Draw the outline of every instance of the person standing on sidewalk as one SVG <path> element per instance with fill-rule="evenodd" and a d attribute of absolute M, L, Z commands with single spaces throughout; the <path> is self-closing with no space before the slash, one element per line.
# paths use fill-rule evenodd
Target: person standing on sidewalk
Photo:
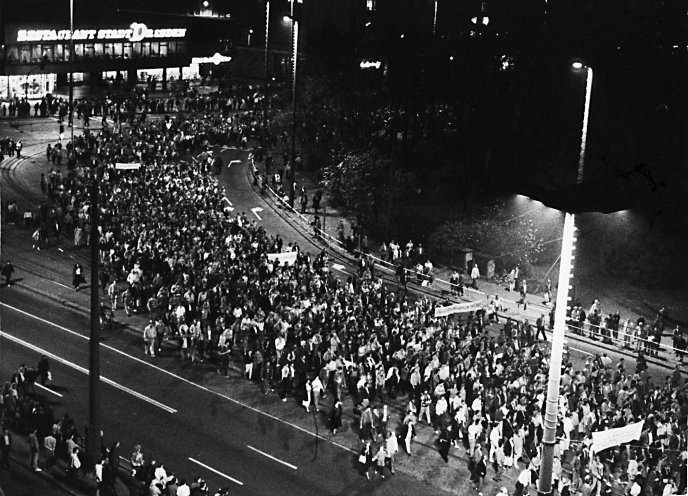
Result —
<path fill-rule="evenodd" d="M 6 426 L 3 430 L 2 437 L 0 440 L 0 468 L 10 469 L 9 456 L 12 444 L 12 437 L 9 430 Z"/>
<path fill-rule="evenodd" d="M 73 285 L 75 290 L 78 291 L 80 284 L 86 282 L 83 273 L 83 269 L 80 263 L 76 263 L 73 269 Z"/>
<path fill-rule="evenodd" d="M 149 324 L 144 328 L 143 339 L 144 337 L 144 354 L 146 355 L 150 354 L 151 356 L 155 357 L 155 349 L 156 331 L 155 326 L 153 320 L 149 320 Z"/>
<path fill-rule="evenodd" d="M 480 273 L 479 268 L 477 263 L 474 263 L 474 264 L 471 271 L 471 278 L 472 282 L 471 286 L 472 288 L 477 290 L 478 289 L 477 284 L 477 282 L 480 277 Z"/>
<path fill-rule="evenodd" d="M 30 451 L 30 466 L 33 471 L 38 472 L 43 471 L 38 467 L 38 463 L 39 449 L 40 447 L 37 435 L 37 428 L 33 428 L 28 437 Z"/>

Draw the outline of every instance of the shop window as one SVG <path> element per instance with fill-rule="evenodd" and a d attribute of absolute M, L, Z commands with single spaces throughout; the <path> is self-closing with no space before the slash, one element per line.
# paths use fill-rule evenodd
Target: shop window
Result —
<path fill-rule="evenodd" d="M 54 53 L 55 49 L 54 45 L 43 45 L 42 57 L 42 61 L 46 63 L 53 63 L 55 60 L 55 55 Z"/>
<path fill-rule="evenodd" d="M 184 41 L 178 41 L 177 44 L 177 54 L 184 54 L 186 51 L 186 42 Z"/>
<path fill-rule="evenodd" d="M 8 46 L 7 49 L 7 59 L 8 63 L 13 64 L 15 64 L 19 62 L 19 50 L 17 46 Z"/>
<path fill-rule="evenodd" d="M 88 43 L 84 45 L 84 58 L 89 59 L 90 59 L 94 58 L 95 54 L 94 45 L 93 43 Z"/>
<path fill-rule="evenodd" d="M 168 42 L 160 42 L 159 45 L 159 56 L 162 57 L 167 57 L 168 55 Z"/>
<path fill-rule="evenodd" d="M 74 60 L 79 60 L 83 59 L 84 55 L 84 45 L 82 44 L 74 44 Z"/>
<path fill-rule="evenodd" d="M 133 50 L 132 43 L 130 42 L 126 42 L 124 43 L 123 44 L 123 51 L 122 56 L 125 58 L 129 58 L 129 59 L 133 58 Z"/>
<path fill-rule="evenodd" d="M 149 57 L 151 54 L 151 42 L 142 42 L 141 47 L 141 52 L 140 52 L 142 57 Z"/>
<path fill-rule="evenodd" d="M 31 50 L 31 54 L 30 61 L 32 63 L 38 63 L 41 61 L 42 55 L 42 45 L 38 44 L 30 46 Z"/>
<path fill-rule="evenodd" d="M 113 50 L 113 43 L 103 43 L 103 57 L 107 59 L 113 58 L 114 55 Z"/>
<path fill-rule="evenodd" d="M 22 45 L 24 46 L 20 46 L 19 58 L 19 62 L 23 64 L 27 64 L 30 63 L 31 57 L 31 47 L 26 45 Z"/>
<path fill-rule="evenodd" d="M 366 0 L 366 7 L 368 11 L 373 12 L 376 10 L 376 0 Z"/>
<path fill-rule="evenodd" d="M 97 58 L 102 58 L 104 54 L 104 48 L 103 43 L 94 43 L 93 48 L 94 46 L 94 56 Z"/>
<path fill-rule="evenodd" d="M 142 46 L 141 42 L 134 42 L 136 43 L 132 43 L 132 58 L 137 58 L 141 57 L 142 51 Z"/>

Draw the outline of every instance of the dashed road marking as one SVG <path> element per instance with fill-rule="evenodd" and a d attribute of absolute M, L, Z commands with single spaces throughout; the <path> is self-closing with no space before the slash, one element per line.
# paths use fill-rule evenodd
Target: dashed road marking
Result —
<path fill-rule="evenodd" d="M 238 485 L 243 486 L 243 482 L 240 481 L 232 477 L 197 460 L 193 458 L 189 457 L 188 460 L 202 467 L 233 482 Z"/>
<path fill-rule="evenodd" d="M 249 445 L 247 445 L 248 448 L 266 457 L 284 465 L 294 470 L 297 470 L 297 466 L 291 464 L 260 450 Z"/>

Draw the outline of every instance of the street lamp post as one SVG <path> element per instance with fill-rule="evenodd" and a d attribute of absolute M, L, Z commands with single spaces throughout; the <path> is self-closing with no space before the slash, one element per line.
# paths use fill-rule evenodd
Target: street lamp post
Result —
<path fill-rule="evenodd" d="M 101 429 L 100 414 L 100 315 L 98 269 L 99 256 L 98 207 L 98 183 L 97 170 L 94 166 L 93 175 L 93 182 L 90 193 L 91 197 L 91 219 L 90 250 L 91 272 L 89 362 L 89 416 L 87 446 L 87 454 L 94 463 L 100 448 L 100 433 Z M 73 97 L 74 25 L 74 0 L 70 0 L 70 43 L 69 114 L 68 118 L 71 125 L 71 142 L 74 146 Z"/>
<path fill-rule="evenodd" d="M 573 213 L 566 213 L 563 231 L 562 244 L 556 302 L 554 326 L 552 339 L 546 408 L 544 420 L 543 444 L 538 484 L 538 493 L 542 496 L 552 494 L 552 471 L 554 447 L 556 443 L 556 429 L 558 421 L 558 409 L 561 369 L 564 339 L 566 330 L 566 316 L 569 303 L 569 290 L 571 286 L 572 271 L 576 238 L 575 233 L 575 221 Z M 580 63 L 574 63 L 572 67 L 576 70 L 586 69 L 586 91 L 577 178 L 577 183 L 582 184 L 583 177 L 591 92 L 592 87 L 593 73 L 592 69 Z"/>
<path fill-rule="evenodd" d="M 438 0 L 435 0 L 434 3 L 433 25 L 433 32 L 432 30 L 433 38 L 436 34 L 437 19 L 438 5 Z"/>
<path fill-rule="evenodd" d="M 270 92 L 269 85 L 269 32 L 270 6 L 270 1 L 266 0 L 265 21 L 265 36 L 264 59 L 265 91 L 264 100 L 263 129 L 267 133 L 267 118 L 269 107 L 269 96 Z"/>
<path fill-rule="evenodd" d="M 68 125 L 70 126 L 71 140 L 72 146 L 74 142 L 74 133 L 73 110 L 73 74 L 74 52 L 74 42 L 73 38 L 74 32 L 74 0 L 70 0 L 70 48 L 69 81 Z"/>
<path fill-rule="evenodd" d="M 295 189 L 294 185 L 295 179 L 296 136 L 296 108 L 297 86 L 297 70 L 298 52 L 299 24 L 294 12 L 294 0 L 291 3 L 291 17 L 290 15 L 292 30 L 292 43 L 293 47 L 292 58 L 292 113 L 290 149 L 289 186 L 289 204 L 293 208 L 295 197 Z"/>

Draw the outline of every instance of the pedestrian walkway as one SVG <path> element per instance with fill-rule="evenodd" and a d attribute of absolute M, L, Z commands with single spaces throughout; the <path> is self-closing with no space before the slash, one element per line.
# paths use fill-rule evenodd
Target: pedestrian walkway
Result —
<path fill-rule="evenodd" d="M 544 294 L 530 294 L 527 298 L 527 306 L 522 305 L 518 294 L 509 290 L 508 286 L 483 279 L 477 281 L 477 289 L 468 286 L 464 288 L 464 296 L 460 298 L 452 295 L 449 281 L 454 268 L 435 264 L 433 272 L 434 278 L 433 285 L 425 286 L 414 283 L 415 271 L 410 278 L 408 286 L 416 292 L 451 302 L 479 302 L 485 309 L 497 296 L 501 307 L 500 317 L 527 322 L 533 325 L 539 317 L 548 322 L 554 305 L 544 302 Z M 305 187 L 311 199 L 317 190 L 323 193 L 320 209 L 317 214 L 322 220 L 319 238 L 322 246 L 351 259 L 353 264 L 359 255 L 346 249 L 340 240 L 339 231 L 342 227 L 348 235 L 352 230 L 352 223 L 346 215 L 332 205 L 327 193 L 318 180 L 316 171 L 301 168 L 295 171 L 295 182 L 298 189 Z M 315 213 L 310 205 L 303 211 L 300 206 L 291 207 L 268 185 L 266 189 L 269 194 L 266 198 L 271 205 L 280 212 L 286 222 L 298 225 L 312 233 Z M 673 346 L 671 330 L 665 329 L 660 346 L 660 356 L 656 359 L 647 356 L 648 363 L 672 370 L 679 361 Z M 395 280 L 396 266 L 381 258 L 379 251 L 381 242 L 374 235 L 369 237 L 370 255 L 375 262 L 375 268 Z M 624 340 L 622 335 L 617 341 L 611 344 L 600 342 L 594 343 L 600 350 L 624 354 L 631 358 L 635 358 L 635 351 L 624 348 Z M 585 332 L 575 333 L 567 332 L 567 342 L 591 342 L 588 331 L 589 325 L 586 321 Z M 651 323 L 657 315 L 642 315 L 629 311 L 622 314 L 622 322 L 629 318 L 636 322 L 641 316 Z M 269 153 L 273 158 L 272 171 L 280 170 L 282 159 L 279 153 Z M 257 163 L 251 155 L 251 170 L 265 174 L 264 163 Z M 624 308 L 619 302 L 607 300 L 603 302 L 606 308 Z"/>

